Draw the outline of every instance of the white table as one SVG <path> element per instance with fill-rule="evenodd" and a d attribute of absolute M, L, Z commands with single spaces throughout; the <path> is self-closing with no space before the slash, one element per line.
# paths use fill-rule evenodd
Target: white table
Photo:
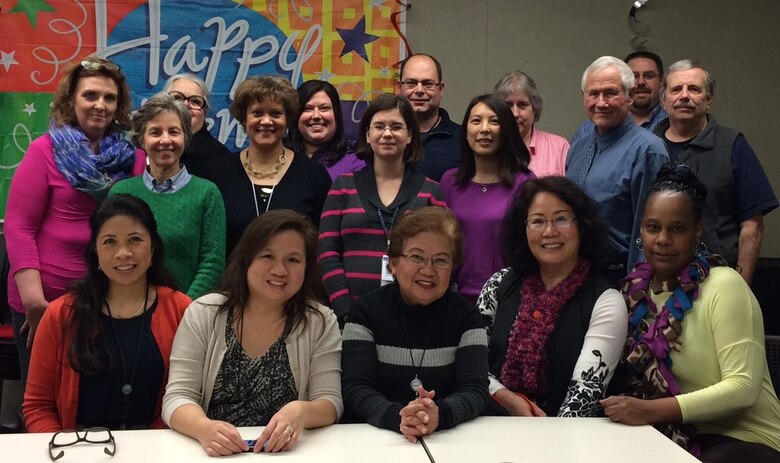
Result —
<path fill-rule="evenodd" d="M 116 442 L 116 453 L 113 458 L 103 453 L 104 445 L 83 443 L 63 448 L 66 454 L 56 463 L 140 463 L 205 462 L 216 463 L 222 461 L 312 463 L 345 463 L 356 462 L 387 463 L 407 462 L 412 463 L 431 463 L 422 447 L 408 442 L 399 434 L 364 424 L 343 424 L 304 432 L 293 451 L 268 454 L 243 453 L 217 459 L 208 457 L 197 441 L 171 430 L 112 431 Z M 40 463 L 50 462 L 47 445 L 53 433 L 15 434 L 0 435 L 0 460 L 4 463 Z M 244 439 L 255 439 L 261 434 L 262 427 L 239 428 Z"/>
<path fill-rule="evenodd" d="M 528 418 L 506 417 L 481 417 L 460 425 L 453 429 L 437 432 L 424 439 L 437 463 L 479 462 L 484 463 L 563 463 L 625 462 L 638 463 L 698 463 L 697 459 L 693 457 L 650 426 L 633 427 L 611 422 L 605 418 Z"/>
<path fill-rule="evenodd" d="M 436 432 L 424 440 L 437 463 L 497 463 L 501 462 L 568 463 L 619 462 L 646 463 L 693 463 L 697 461 L 650 426 L 633 427 L 612 423 L 605 419 L 481 417 L 450 430 Z M 258 454 L 246 453 L 215 459 L 207 456 L 197 441 L 170 430 L 115 431 L 116 454 L 113 458 L 103 453 L 103 445 L 81 443 L 64 449 L 66 454 L 57 462 L 68 463 L 155 463 L 240 461 L 244 462 L 339 463 L 431 463 L 422 446 L 409 443 L 400 434 L 363 424 L 343 424 L 304 432 L 293 451 L 274 454 Z M 48 443 L 53 433 L 0 435 L 0 460 L 4 463 L 49 463 Z M 254 439 L 260 435 L 263 427 L 239 428 L 244 439 Z"/>

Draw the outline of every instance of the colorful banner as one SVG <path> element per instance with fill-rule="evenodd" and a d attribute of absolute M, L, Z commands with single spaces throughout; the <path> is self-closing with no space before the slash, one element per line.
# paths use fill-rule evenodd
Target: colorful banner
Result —
<path fill-rule="evenodd" d="M 76 0 L 0 0 L 0 212 L 3 216 L 10 180 L 28 145 L 47 129 L 49 107 L 63 68 L 68 64 L 94 53 L 120 65 L 130 87 L 134 108 L 138 108 L 145 99 L 162 89 L 167 78 L 178 73 L 188 72 L 201 76 L 212 89 L 211 107 L 206 121 L 211 132 L 233 151 L 245 145 L 245 137 L 239 123 L 230 117 L 228 109 L 237 85 L 248 76 L 267 74 L 284 75 L 296 86 L 309 79 L 327 80 L 338 88 L 344 106 L 347 125 L 353 127 L 373 94 L 392 91 L 399 61 L 404 57 L 405 7 L 399 0 L 149 0 L 80 1 Z"/>

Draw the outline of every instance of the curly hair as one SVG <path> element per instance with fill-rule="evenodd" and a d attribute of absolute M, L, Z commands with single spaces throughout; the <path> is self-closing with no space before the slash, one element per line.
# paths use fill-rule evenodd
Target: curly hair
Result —
<path fill-rule="evenodd" d="M 218 311 L 235 310 L 234 317 L 242 313 L 250 298 L 250 292 L 247 280 L 247 272 L 253 260 L 275 235 L 287 231 L 293 231 L 299 234 L 304 241 L 306 265 L 303 284 L 300 289 L 284 306 L 285 316 L 293 329 L 300 324 L 306 329 L 306 310 L 321 315 L 311 302 L 325 303 L 325 293 L 317 260 L 317 244 L 318 232 L 309 219 L 298 212 L 287 209 L 268 211 L 256 218 L 248 225 L 238 243 L 231 253 L 219 287 L 219 292 L 227 297 Z"/>
<path fill-rule="evenodd" d="M 238 85 L 235 92 L 234 99 L 230 107 L 230 114 L 246 129 L 247 112 L 250 105 L 256 102 L 261 102 L 267 99 L 276 102 L 281 102 L 283 107 L 288 126 L 297 118 L 298 96 L 296 91 L 285 77 L 274 75 L 263 76 L 249 77 Z"/>
<path fill-rule="evenodd" d="M 648 188 L 645 199 L 645 205 L 650 197 L 654 194 L 662 192 L 668 192 L 683 193 L 687 195 L 691 202 L 695 218 L 697 222 L 701 221 L 703 215 L 707 192 L 706 185 L 701 182 L 688 165 L 678 161 L 672 161 L 663 165 L 659 171 L 655 179 Z"/>
<path fill-rule="evenodd" d="M 117 107 L 114 113 L 112 122 L 106 131 L 125 131 L 131 129 L 131 121 L 130 117 L 131 109 L 130 91 L 125 78 L 118 66 L 105 59 L 94 56 L 90 56 L 65 68 L 63 75 L 58 85 L 52 105 L 50 116 L 58 126 L 67 125 L 77 125 L 77 119 L 72 102 L 79 82 L 82 78 L 95 77 L 106 77 L 112 79 L 117 88 Z"/>
<path fill-rule="evenodd" d="M 525 182 L 513 200 L 502 223 L 499 239 L 500 252 L 505 263 L 514 268 L 519 275 L 539 274 L 539 266 L 529 247 L 526 222 L 531 204 L 538 193 L 549 193 L 555 195 L 572 209 L 580 240 L 578 255 L 589 260 L 594 270 L 602 267 L 607 248 L 608 226 L 597 212 L 595 202 L 577 185 L 565 177 L 551 176 Z"/>

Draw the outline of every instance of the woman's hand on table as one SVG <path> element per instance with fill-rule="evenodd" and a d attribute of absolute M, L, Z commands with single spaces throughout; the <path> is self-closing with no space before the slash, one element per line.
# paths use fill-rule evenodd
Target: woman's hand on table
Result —
<path fill-rule="evenodd" d="M 202 429 L 200 433 L 196 436 L 202 447 L 209 456 L 224 456 L 242 452 L 248 450 L 248 446 L 243 439 L 236 427 L 229 423 L 223 421 L 213 420 L 209 420 Z"/>
<path fill-rule="evenodd" d="M 507 388 L 503 388 L 496 392 L 493 397 L 511 416 L 534 416 L 545 417 L 546 413 L 531 400 L 516 394 Z"/>
<path fill-rule="evenodd" d="M 411 402 L 400 411 L 401 418 L 400 431 L 409 441 L 415 443 L 419 437 L 431 434 L 438 428 L 439 422 L 439 411 L 438 407 L 434 401 L 435 391 L 426 391 L 421 387 L 419 393 L 419 397 Z"/>
<path fill-rule="evenodd" d="M 288 451 L 292 449 L 300 437 L 304 427 L 306 406 L 307 402 L 297 400 L 288 403 L 277 412 L 271 419 L 258 439 L 258 444 L 263 443 L 263 445 L 256 445 L 254 451 L 256 453 L 262 450 L 266 452 L 271 452 Z"/>

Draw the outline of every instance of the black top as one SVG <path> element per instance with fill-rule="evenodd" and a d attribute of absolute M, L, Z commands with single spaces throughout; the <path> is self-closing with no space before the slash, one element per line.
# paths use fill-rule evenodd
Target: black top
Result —
<path fill-rule="evenodd" d="M 265 354 L 256 358 L 249 357 L 241 345 L 233 327 L 233 310 L 227 316 L 226 331 L 226 352 L 214 385 L 214 393 L 209 405 L 207 415 L 210 419 L 228 422 L 236 426 L 266 426 L 270 420 L 283 406 L 292 401 L 297 400 L 298 396 L 286 348 L 286 340 L 288 333 L 288 324 L 279 340 L 271 345 Z"/>
<path fill-rule="evenodd" d="M 287 171 L 273 190 L 269 210 L 290 209 L 300 212 L 310 218 L 316 227 L 318 227 L 321 212 L 331 184 L 331 179 L 325 167 L 303 155 L 294 154 Z M 254 187 L 243 167 L 239 152 L 229 155 L 226 161 L 216 168 L 211 179 L 218 187 L 222 195 L 225 206 L 227 231 L 226 238 L 226 256 L 228 256 L 239 240 L 246 226 L 255 218 L 265 212 L 265 203 L 262 199 L 260 189 L 256 188 L 257 209 L 255 203 Z M 273 185 L 274 179 L 268 179 L 268 189 Z"/>
<path fill-rule="evenodd" d="M 164 375 L 164 363 L 150 326 L 152 315 L 158 306 L 156 299 L 146 313 L 129 319 L 111 319 L 108 315 L 100 314 L 101 327 L 96 342 L 106 347 L 111 360 L 109 370 L 97 375 L 80 374 L 79 395 L 76 423 L 83 428 L 101 426 L 113 429 L 120 429 L 123 398 L 122 388 L 127 382 L 132 386 L 132 392 L 129 396 L 129 411 L 127 427 L 133 429 L 147 428 L 152 421 L 155 407 L 159 399 Z M 130 379 L 137 352 L 138 356 L 135 375 Z M 124 370 L 119 348 L 120 344 L 124 358 Z M 118 344 L 114 327 L 119 340 Z"/>
<path fill-rule="evenodd" d="M 213 137 L 204 124 L 200 131 L 195 133 L 183 152 L 180 162 L 186 166 L 188 172 L 192 175 L 213 181 L 213 176 L 217 169 L 230 155 L 230 151 L 221 143 L 217 139 Z"/>

